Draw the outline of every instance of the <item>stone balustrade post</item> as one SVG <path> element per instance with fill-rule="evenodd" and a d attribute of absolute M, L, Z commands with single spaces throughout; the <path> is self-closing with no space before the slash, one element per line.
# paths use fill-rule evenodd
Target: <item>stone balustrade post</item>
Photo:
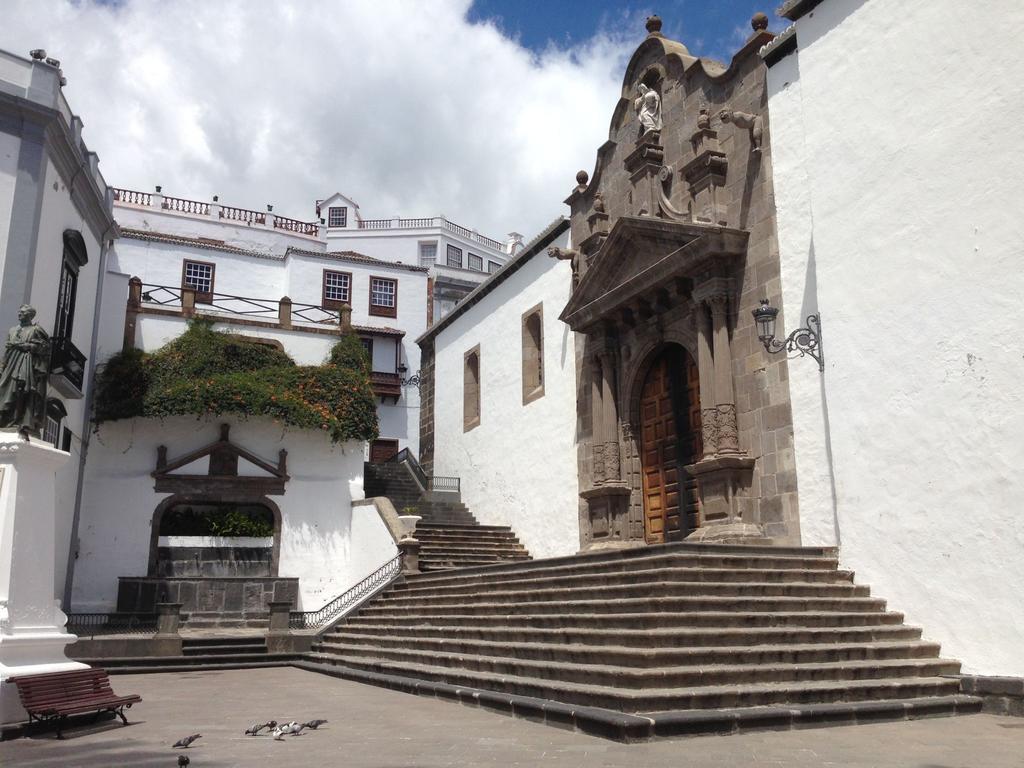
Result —
<path fill-rule="evenodd" d="M 290 632 L 290 616 L 293 604 L 292 601 L 269 601 L 268 606 L 270 615 L 269 622 L 269 629 L 270 633 L 284 633 L 286 634 Z"/>
<path fill-rule="evenodd" d="M 278 320 L 279 324 L 282 329 L 292 329 L 292 300 L 287 296 L 283 296 L 279 301 L 279 313 Z"/>
<path fill-rule="evenodd" d="M 127 351 L 134 348 L 136 335 L 137 317 L 141 308 L 142 298 L 142 280 L 134 275 L 129 281 L 129 292 L 127 302 L 123 338 L 123 350 Z"/>
<path fill-rule="evenodd" d="M 399 540 L 397 544 L 401 557 L 401 570 L 403 574 L 416 574 L 420 573 L 418 560 L 421 544 L 419 540 L 411 537 L 407 537 Z"/>
<path fill-rule="evenodd" d="M 349 333 L 352 329 L 352 324 L 351 320 L 352 310 L 351 304 L 342 304 L 339 310 L 339 329 L 342 334 Z"/>
<path fill-rule="evenodd" d="M 195 314 L 196 290 L 187 286 L 182 288 L 181 299 L 181 305 L 182 315 L 187 318 L 192 318 Z"/>
<path fill-rule="evenodd" d="M 214 220 L 218 220 L 221 218 L 222 206 L 219 202 L 215 201 L 210 203 L 209 208 L 209 217 Z"/>
<path fill-rule="evenodd" d="M 156 634 L 161 637 L 178 636 L 180 627 L 182 603 L 156 603 L 157 621 L 157 629 Z"/>

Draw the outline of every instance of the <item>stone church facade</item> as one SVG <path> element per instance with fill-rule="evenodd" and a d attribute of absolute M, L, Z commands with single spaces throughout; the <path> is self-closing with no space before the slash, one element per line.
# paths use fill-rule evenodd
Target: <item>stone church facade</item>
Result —
<path fill-rule="evenodd" d="M 580 172 L 570 197 L 572 249 L 551 248 L 551 256 L 572 261 L 574 289 L 561 317 L 577 335 L 577 431 L 581 549 L 632 546 L 678 540 L 800 542 L 791 413 L 786 356 L 767 354 L 758 338 L 751 313 L 765 297 L 778 307 L 781 290 L 766 106 L 766 68 L 757 51 L 773 39 L 762 14 L 752 20 L 753 33 L 727 67 L 691 56 L 683 44 L 664 38 L 658 17 L 648 19 L 648 35 L 629 62 L 606 142 L 598 150 L 594 173 Z"/>

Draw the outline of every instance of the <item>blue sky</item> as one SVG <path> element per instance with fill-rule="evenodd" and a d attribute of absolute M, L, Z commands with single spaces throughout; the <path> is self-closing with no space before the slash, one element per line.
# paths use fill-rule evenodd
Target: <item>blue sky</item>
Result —
<path fill-rule="evenodd" d="M 541 52 L 550 44 L 566 47 L 581 43 L 600 31 L 643 35 L 642 19 L 654 12 L 664 20 L 663 34 L 686 44 L 692 54 L 727 61 L 750 32 L 750 18 L 757 10 L 769 14 L 771 31 L 780 31 L 786 24 L 773 13 L 780 0 L 653 0 L 649 2 L 624 2 L 613 0 L 475 0 L 469 14 L 470 21 L 493 20 L 504 33 L 536 52 Z"/>

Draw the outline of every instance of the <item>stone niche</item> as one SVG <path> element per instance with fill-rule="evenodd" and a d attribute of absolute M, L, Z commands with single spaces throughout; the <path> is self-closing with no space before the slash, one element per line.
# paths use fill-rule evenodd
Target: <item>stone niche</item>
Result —
<path fill-rule="evenodd" d="M 779 263 L 770 172 L 770 137 L 766 120 L 765 68 L 756 51 L 773 38 L 757 16 L 752 34 L 727 66 L 691 56 L 683 44 L 662 37 L 660 20 L 653 16 L 647 23 L 648 34 L 627 65 L 620 99 L 613 113 L 607 141 L 598 150 L 593 175 L 581 170 L 569 198 L 572 250 L 552 249 L 550 255 L 573 263 L 573 293 L 560 317 L 578 334 L 577 354 L 581 548 L 626 547 L 679 539 L 790 544 L 799 543 L 791 414 L 785 356 L 766 354 L 758 341 L 751 313 L 763 296 L 780 305 Z M 672 402 L 673 414 L 656 423 L 654 365 L 666 381 L 664 400 Z M 654 436 L 666 423 L 681 437 L 677 450 L 668 450 Z"/>

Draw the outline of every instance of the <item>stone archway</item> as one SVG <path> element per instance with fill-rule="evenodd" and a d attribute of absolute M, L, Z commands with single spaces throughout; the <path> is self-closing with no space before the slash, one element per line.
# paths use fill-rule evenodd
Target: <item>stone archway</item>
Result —
<path fill-rule="evenodd" d="M 269 577 L 278 577 L 279 568 L 282 517 L 279 507 L 266 496 L 255 494 L 232 494 L 198 493 L 196 494 L 174 494 L 163 500 L 157 507 L 152 518 L 147 573 L 147 577 L 158 577 L 158 570 L 160 530 L 165 514 L 174 508 L 188 505 L 233 504 L 243 504 L 263 507 L 269 511 L 273 517 L 273 542 L 270 555 L 270 570 Z"/>

